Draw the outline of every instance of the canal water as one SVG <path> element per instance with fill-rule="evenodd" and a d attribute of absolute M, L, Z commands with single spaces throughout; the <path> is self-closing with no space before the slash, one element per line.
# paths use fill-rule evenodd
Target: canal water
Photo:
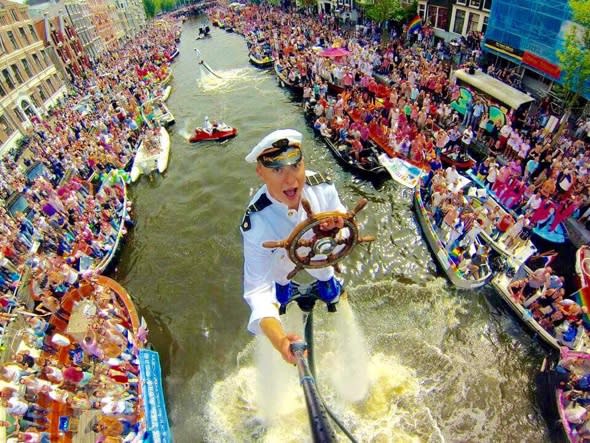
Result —
<path fill-rule="evenodd" d="M 316 307 L 315 318 L 318 384 L 328 404 L 360 442 L 473 441 L 483 442 L 548 441 L 547 428 L 535 404 L 533 381 L 545 351 L 509 316 L 503 313 L 493 290 L 456 291 L 438 271 L 414 217 L 410 195 L 390 181 L 378 188 L 343 171 L 305 123 L 301 109 L 278 84 L 272 73 L 249 66 L 244 38 L 213 27 L 211 39 L 194 40 L 202 19 L 184 23 L 179 57 L 173 66 L 173 91 L 168 104 L 177 121 L 171 129 L 171 156 L 166 174 L 145 178 L 130 188 L 136 226 L 130 231 L 114 276 L 127 288 L 150 326 L 150 340 L 161 356 L 170 423 L 177 442 L 291 442 L 310 441 L 304 401 L 293 366 L 258 363 L 259 344 L 246 330 L 249 309 L 242 300 L 242 246 L 238 226 L 251 195 L 260 186 L 252 165 L 245 163 L 244 156 L 266 133 L 279 128 L 295 128 L 303 132 L 307 168 L 331 174 L 345 204 L 352 207 L 361 196 L 370 203 L 358 216 L 364 233 L 377 236 L 375 243 L 357 248 L 342 264 L 350 300 L 333 316 Z M 187 139 L 194 127 L 202 124 L 205 116 L 238 127 L 239 136 L 225 143 L 188 144 Z M 216 75 L 199 66 L 195 47 Z"/>

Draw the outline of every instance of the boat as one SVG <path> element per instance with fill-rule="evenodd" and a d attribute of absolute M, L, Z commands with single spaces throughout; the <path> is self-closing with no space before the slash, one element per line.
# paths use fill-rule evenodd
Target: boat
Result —
<path fill-rule="evenodd" d="M 171 85 L 167 85 L 166 87 L 162 89 L 160 94 L 156 94 L 156 96 L 155 98 L 161 100 L 159 101 L 165 102 L 169 97 L 171 93 L 172 87 Z"/>
<path fill-rule="evenodd" d="M 123 237 L 127 231 L 125 225 L 129 217 L 129 209 L 127 196 L 126 175 L 122 170 L 113 169 L 105 176 L 97 194 L 105 192 L 107 187 L 118 190 L 120 203 L 116 213 L 116 217 L 109 221 L 111 232 L 101 232 L 105 240 L 105 250 L 108 252 L 101 258 L 95 257 L 85 254 L 80 254 L 78 269 L 83 275 L 88 271 L 95 273 L 103 273 L 111 266 L 122 242 Z M 113 195 L 113 192 L 108 192 L 107 195 Z M 74 250 L 71 255 L 76 255 Z"/>
<path fill-rule="evenodd" d="M 280 86 L 286 88 L 291 91 L 294 96 L 298 99 L 301 99 L 303 95 L 303 86 L 300 82 L 294 83 L 288 79 L 288 68 L 281 68 L 279 64 L 276 61 L 274 64 L 274 69 Z"/>
<path fill-rule="evenodd" d="M 563 223 L 559 223 L 554 230 L 550 230 L 552 216 L 547 222 L 537 224 L 533 229 L 534 234 L 543 239 L 552 243 L 559 243 L 557 244 L 565 243 L 568 239 L 568 233 Z M 475 175 L 473 171 L 468 169 L 462 172 L 480 187 L 486 189 L 489 196 L 493 199 L 507 212 L 515 216 L 514 212 L 504 207 L 498 196 L 491 190 L 486 188 L 482 180 Z"/>
<path fill-rule="evenodd" d="M 386 175 L 386 171 L 379 163 L 374 148 L 371 146 L 364 148 L 360 155 L 366 162 L 359 162 L 350 154 L 351 148 L 350 144 L 346 143 L 342 143 L 333 140 L 328 137 L 322 136 L 323 140 L 339 163 L 345 168 L 349 170 L 354 174 L 370 180 L 382 180 Z"/>
<path fill-rule="evenodd" d="M 269 68 L 273 66 L 274 62 L 274 59 L 269 55 L 256 55 L 255 53 L 251 52 L 250 52 L 249 56 L 249 60 L 251 64 L 258 68 L 263 69 Z"/>
<path fill-rule="evenodd" d="M 157 100 L 152 100 L 144 104 L 141 108 L 141 114 L 143 119 L 151 129 L 153 122 L 157 122 L 158 125 L 167 128 L 176 123 L 173 115 L 162 100 L 156 99 Z"/>
<path fill-rule="evenodd" d="M 382 153 L 377 157 L 380 163 L 390 175 L 394 181 L 408 188 L 413 189 L 419 185 L 423 172 L 421 169 L 398 157 L 391 158 L 386 153 Z"/>
<path fill-rule="evenodd" d="M 540 290 L 522 301 L 514 297 L 510 291 L 510 284 L 528 277 L 533 271 L 524 265 L 517 269 L 507 266 L 505 270 L 497 273 L 491 281 L 492 285 L 500 296 L 511 309 L 518 319 L 522 321 L 531 331 L 540 337 L 542 341 L 557 351 L 564 346 L 574 350 L 582 350 L 585 346 L 584 336 L 585 332 L 582 326 L 578 327 L 574 336 L 569 341 L 565 335 L 566 331 L 561 328 L 556 328 L 558 331 L 551 332 L 544 328 L 534 317 L 534 315 L 529 308 L 537 299 L 540 295 Z M 577 300 L 577 295 L 573 294 L 570 298 L 573 300 Z"/>
<path fill-rule="evenodd" d="M 488 283 L 492 276 L 492 269 L 488 260 L 479 267 L 483 272 L 476 278 L 467 278 L 467 274 L 464 270 L 465 268 L 452 257 L 446 246 L 441 240 L 434 227 L 431 220 L 431 216 L 424 204 L 422 197 L 423 187 L 416 187 L 414 194 L 414 205 L 418 220 L 427 241 L 437 261 L 451 282 L 459 289 L 473 289 L 483 286 Z"/>
<path fill-rule="evenodd" d="M 106 359 L 111 358 L 119 358 L 124 352 L 131 357 L 127 364 L 134 369 L 127 373 L 114 370 L 109 375 L 119 383 L 123 383 L 135 373 L 138 380 L 135 393 L 126 399 L 133 404 L 134 421 L 140 424 L 135 430 L 137 438 L 141 440 L 149 435 L 159 435 L 159 441 L 168 442 L 172 441 L 165 405 L 163 401 L 164 395 L 158 357 L 156 353 L 145 348 L 147 341 L 147 326 L 144 319 L 140 318 L 130 296 L 122 286 L 108 277 L 98 275 L 88 279 L 81 280 L 78 287 L 73 287 L 61 298 L 59 309 L 49 317 L 49 323 L 53 326 L 51 346 L 56 352 L 45 356 L 59 363 L 60 367 L 84 366 L 94 358 Z M 49 396 L 43 395 L 38 398 L 39 405 L 48 410 L 46 431 L 51 441 L 76 441 L 77 437 L 83 436 L 87 439 L 98 437 L 89 429 L 83 428 L 78 425 L 93 420 L 96 413 L 95 408 L 75 413 L 69 402 L 52 400 Z M 116 311 L 115 319 L 119 333 L 128 342 L 126 346 L 120 343 L 107 347 L 99 341 L 91 326 L 98 317 L 98 311 L 106 305 L 111 306 L 110 310 Z M 101 352 L 102 357 L 93 357 L 85 351 L 84 343 L 89 341 Z M 146 366 L 145 361 L 148 357 L 154 365 Z"/>
<path fill-rule="evenodd" d="M 590 287 L 590 246 L 584 245 L 577 249 L 576 256 L 576 262 L 575 266 L 576 272 L 580 281 L 580 287 Z"/>
<path fill-rule="evenodd" d="M 583 352 L 572 351 L 566 348 L 562 348 L 557 358 L 546 357 L 542 364 L 541 370 L 536 378 L 537 392 L 537 399 L 552 434 L 551 441 L 567 441 L 571 443 L 582 443 L 588 440 L 588 421 L 585 406 L 588 401 L 584 392 L 577 389 L 572 376 L 586 381 L 590 375 L 590 354 Z"/>
<path fill-rule="evenodd" d="M 157 133 L 155 128 L 153 134 L 146 135 L 141 142 L 134 159 L 130 174 L 131 180 L 135 183 L 141 174 L 148 174 L 155 170 L 162 173 L 166 170 L 168 163 L 170 147 L 170 138 L 168 132 L 164 127 L 160 127 Z"/>
<path fill-rule="evenodd" d="M 168 62 L 172 62 L 177 56 L 178 58 L 179 53 L 179 49 L 177 48 L 176 47 L 172 54 L 171 54 L 166 58 L 168 58 Z"/>
<path fill-rule="evenodd" d="M 195 128 L 193 135 L 189 139 L 189 143 L 194 143 L 204 141 L 222 141 L 236 136 L 238 132 L 236 128 L 231 127 L 223 123 L 221 123 L 216 126 L 213 126 L 212 130 L 208 131 L 200 127 Z"/>
<path fill-rule="evenodd" d="M 210 30 L 210 29 L 208 25 L 203 27 L 199 27 L 199 31 L 197 36 L 196 39 L 201 39 L 211 37 Z"/>
<path fill-rule="evenodd" d="M 518 217 L 516 214 L 503 206 L 495 194 L 484 186 L 482 182 L 468 169 L 462 179 L 465 183 L 461 186 L 466 190 L 463 195 L 467 195 L 470 199 L 471 206 L 485 206 L 489 212 L 494 211 L 501 217 L 508 215 L 515 221 Z M 492 235 L 493 226 L 490 225 L 480 233 L 481 237 L 498 253 L 506 259 L 510 261 L 511 265 L 518 268 L 538 251 L 531 239 L 519 240 L 515 248 L 506 244 L 506 236 L 495 239 Z"/>
<path fill-rule="evenodd" d="M 472 169 L 476 164 L 476 160 L 469 155 L 463 158 L 460 154 L 456 153 L 446 152 L 441 152 L 439 156 L 442 163 L 446 166 L 454 166 L 458 170 L 465 170 Z"/>

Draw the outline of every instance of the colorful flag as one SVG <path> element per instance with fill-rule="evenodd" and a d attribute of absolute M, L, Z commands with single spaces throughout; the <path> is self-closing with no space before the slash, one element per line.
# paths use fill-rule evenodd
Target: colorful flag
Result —
<path fill-rule="evenodd" d="M 407 33 L 410 34 L 416 32 L 420 30 L 422 26 L 422 22 L 421 17 L 417 14 L 408 24 Z"/>
<path fill-rule="evenodd" d="M 589 310 L 583 316 L 584 325 L 588 328 L 590 327 L 590 318 L 588 313 L 590 310 L 590 287 L 584 287 L 572 295 L 571 298 L 574 298 L 581 307 L 585 307 Z"/>

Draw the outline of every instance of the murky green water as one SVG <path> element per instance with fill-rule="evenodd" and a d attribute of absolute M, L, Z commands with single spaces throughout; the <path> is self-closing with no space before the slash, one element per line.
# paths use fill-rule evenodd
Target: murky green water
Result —
<path fill-rule="evenodd" d="M 544 352 L 510 317 L 500 315 L 486 300 L 495 300 L 492 290 L 456 292 L 438 272 L 413 216 L 410 197 L 390 181 L 379 190 L 342 171 L 305 123 L 300 109 L 278 85 L 274 76 L 249 66 L 244 39 L 213 27 L 211 39 L 196 41 L 197 20 L 185 23 L 179 57 L 173 67 L 174 89 L 168 103 L 178 122 L 171 130 L 172 146 L 169 167 L 165 175 L 143 180 L 130 188 L 137 224 L 129 236 L 114 276 L 128 289 L 151 328 L 151 341 L 162 357 L 169 415 L 176 442 L 219 441 L 309 441 L 303 398 L 293 368 L 280 364 L 271 377 L 278 389 L 263 402 L 257 400 L 256 341 L 245 331 L 249 310 L 241 298 L 242 252 L 238 226 L 250 196 L 260 186 L 252 167 L 242 159 L 262 136 L 274 129 L 292 127 L 303 131 L 307 168 L 332 174 L 346 204 L 352 207 L 360 196 L 368 198 L 369 206 L 359 216 L 365 232 L 378 236 L 372 245 L 359 248 L 343 263 L 352 311 L 343 306 L 337 318 L 318 311 L 316 317 L 318 382 L 329 403 L 360 441 L 441 441 L 502 442 L 547 440 L 546 427 L 534 403 L 533 379 Z M 205 115 L 240 128 L 238 137 L 223 144 L 191 145 L 185 141 L 194 126 L 201 125 Z M 196 63 L 195 47 L 221 80 Z M 276 419 L 270 422 L 264 416 L 270 404 Z M 353 399 L 367 390 L 361 402 Z"/>

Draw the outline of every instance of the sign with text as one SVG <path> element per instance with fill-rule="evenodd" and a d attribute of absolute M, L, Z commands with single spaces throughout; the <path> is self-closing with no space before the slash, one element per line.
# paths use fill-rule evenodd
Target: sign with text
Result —
<path fill-rule="evenodd" d="M 147 442 L 154 443 L 172 443 L 172 437 L 169 426 L 164 397 L 159 356 L 157 352 L 145 349 L 141 349 L 139 355 L 140 374 L 141 380 L 145 419 L 147 424 L 148 436 Z"/>
<path fill-rule="evenodd" d="M 559 78 L 561 73 L 559 66 L 558 66 L 539 56 L 528 51 L 524 51 L 522 62 L 528 65 L 537 69 L 542 72 L 547 74 L 555 78 Z"/>
<path fill-rule="evenodd" d="M 490 48 L 507 54 L 517 59 L 521 59 L 523 52 L 522 50 L 515 48 L 503 43 L 490 39 L 486 39 L 484 44 Z"/>

